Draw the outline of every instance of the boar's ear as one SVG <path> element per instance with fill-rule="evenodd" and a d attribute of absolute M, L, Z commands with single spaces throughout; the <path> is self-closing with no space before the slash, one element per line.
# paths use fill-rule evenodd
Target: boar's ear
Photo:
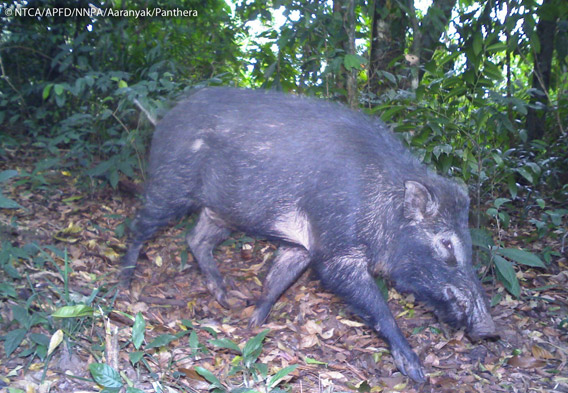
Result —
<path fill-rule="evenodd" d="M 424 185 L 418 182 L 409 180 L 405 182 L 404 209 L 404 216 L 407 218 L 417 222 L 421 221 L 425 218 L 430 217 L 436 214 L 438 210 L 438 204 L 434 197 Z"/>

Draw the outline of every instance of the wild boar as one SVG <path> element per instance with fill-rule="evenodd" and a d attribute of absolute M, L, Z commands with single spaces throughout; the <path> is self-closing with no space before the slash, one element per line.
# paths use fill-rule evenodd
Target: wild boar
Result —
<path fill-rule="evenodd" d="M 316 272 L 324 286 L 339 296 L 388 343 L 399 371 L 419 382 L 426 380 L 422 366 L 397 324 L 375 282 L 375 276 L 380 275 L 390 280 L 399 291 L 411 293 L 434 308 L 439 318 L 457 328 L 464 327 L 474 339 L 492 336 L 495 332 L 486 297 L 472 265 L 472 248 L 468 225 L 469 200 L 466 191 L 456 183 L 433 172 L 414 158 L 384 123 L 335 103 L 273 92 L 220 88 L 206 88 L 195 93 L 172 109 L 158 124 L 152 142 L 145 202 L 133 221 L 129 248 L 122 262 L 122 283 L 129 285 L 143 243 L 173 218 L 199 211 L 198 222 L 187 238 L 188 245 L 205 276 L 207 287 L 221 305 L 227 307 L 225 286 L 213 256 L 213 250 L 233 229 L 278 240 L 280 247 L 264 283 L 263 291 L 251 320 L 251 325 L 263 324 L 276 300 L 309 267 Z"/>

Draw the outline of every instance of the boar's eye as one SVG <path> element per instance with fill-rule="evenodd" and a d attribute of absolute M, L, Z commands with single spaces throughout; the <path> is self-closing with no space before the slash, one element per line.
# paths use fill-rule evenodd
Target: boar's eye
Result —
<path fill-rule="evenodd" d="M 444 247 L 448 252 L 448 255 L 446 259 L 446 263 L 450 266 L 454 267 L 457 266 L 457 261 L 454 254 L 454 251 L 452 243 L 449 239 L 442 239 L 441 242 Z"/>

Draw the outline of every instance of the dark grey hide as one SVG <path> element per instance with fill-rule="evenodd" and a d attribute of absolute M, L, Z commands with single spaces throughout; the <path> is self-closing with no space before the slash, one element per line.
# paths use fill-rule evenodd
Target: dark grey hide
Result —
<path fill-rule="evenodd" d="M 468 195 L 457 184 L 430 171 L 410 154 L 382 122 L 334 103 L 272 92 L 209 87 L 199 91 L 180 103 L 159 122 L 152 143 L 145 203 L 133 222 L 129 249 L 123 260 L 122 283 L 129 285 L 143 243 L 173 218 L 199 210 L 199 219 L 187 242 L 204 275 L 209 289 L 221 305 L 227 306 L 225 285 L 213 257 L 213 249 L 235 229 L 280 240 L 281 245 L 263 287 L 263 291 L 251 320 L 251 325 L 262 324 L 277 299 L 309 267 L 315 271 L 326 288 L 338 295 L 388 343 L 398 369 L 418 382 L 425 380 L 422 365 L 398 327 L 373 278 L 379 274 L 390 279 L 398 290 L 411 293 L 432 306 L 440 318 L 456 328 L 465 327 L 471 337 L 478 338 L 495 335 L 495 328 L 489 312 L 486 297 L 472 266 L 470 237 L 468 229 Z"/>

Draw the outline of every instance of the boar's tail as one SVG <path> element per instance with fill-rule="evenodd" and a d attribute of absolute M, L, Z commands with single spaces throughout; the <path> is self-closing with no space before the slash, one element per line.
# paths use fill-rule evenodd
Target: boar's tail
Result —
<path fill-rule="evenodd" d="M 137 98 L 134 98 L 133 101 L 136 106 L 145 114 L 147 118 L 153 126 L 156 126 L 157 124 L 157 119 L 141 104 Z"/>

